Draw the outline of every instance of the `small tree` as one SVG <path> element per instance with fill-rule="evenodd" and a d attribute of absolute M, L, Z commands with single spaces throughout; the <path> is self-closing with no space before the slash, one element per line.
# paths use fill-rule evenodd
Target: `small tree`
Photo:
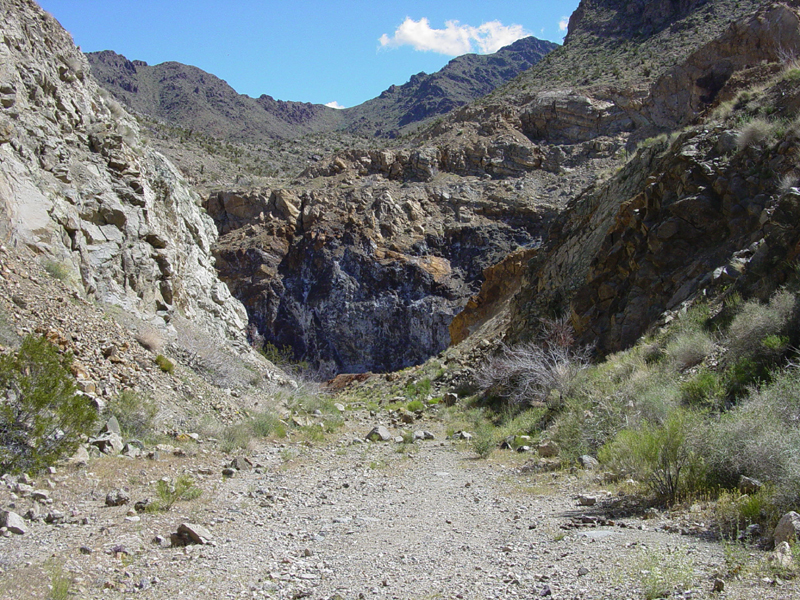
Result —
<path fill-rule="evenodd" d="M 72 360 L 71 354 L 59 354 L 58 349 L 42 337 L 27 336 L 16 353 L 0 356 L 0 457 L 0 472 L 16 472 L 41 469 L 51 464 L 64 454 L 74 452 L 79 444 L 81 436 L 90 432 L 98 416 L 89 399 L 75 393 L 75 386 L 69 371 Z"/>

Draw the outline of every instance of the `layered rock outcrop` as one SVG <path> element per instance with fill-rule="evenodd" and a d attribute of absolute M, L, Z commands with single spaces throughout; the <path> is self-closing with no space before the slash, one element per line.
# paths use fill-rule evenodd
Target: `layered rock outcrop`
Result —
<path fill-rule="evenodd" d="M 531 332 L 537 316 L 549 309 L 566 306 L 581 341 L 596 343 L 600 352 L 612 352 L 629 346 L 665 314 L 706 293 L 717 293 L 731 285 L 749 295 L 765 298 L 785 280 L 797 255 L 800 236 L 797 219 L 800 203 L 794 159 L 800 140 L 796 129 L 782 130 L 779 125 L 761 122 L 766 131 L 759 135 L 718 125 L 692 128 L 670 141 L 665 139 L 643 150 L 614 178 L 577 198 L 551 231 L 550 242 L 531 264 L 523 290 L 516 299 L 511 331 L 524 335 Z M 759 102 L 784 119 L 796 117 L 800 93 L 790 78 L 776 77 Z"/>
<path fill-rule="evenodd" d="M 487 184 L 478 180 L 405 184 L 374 177 L 346 185 L 341 177 L 326 187 L 267 190 L 251 194 L 224 192 L 211 197 L 206 205 L 223 233 L 216 250 L 219 273 L 247 308 L 251 320 L 269 343 L 292 348 L 294 354 L 339 371 L 355 372 L 392 370 L 419 363 L 447 347 L 451 340 L 448 328 L 452 319 L 471 295 L 477 292 L 485 269 L 519 247 L 536 245 L 554 211 L 550 206 L 536 206 L 529 200 L 536 186 Z"/>
<path fill-rule="evenodd" d="M 5 245 L 30 247 L 90 299 L 121 305 L 147 318 L 158 314 L 167 322 L 176 311 L 220 335 L 243 342 L 247 314 L 216 275 L 210 249 L 217 235 L 213 222 L 201 210 L 198 199 L 167 160 L 143 143 L 135 120 L 98 88 L 88 75 L 88 64 L 69 36 L 54 19 L 29 0 L 1 0 L 4 22 L 0 50 L 0 230 Z"/>

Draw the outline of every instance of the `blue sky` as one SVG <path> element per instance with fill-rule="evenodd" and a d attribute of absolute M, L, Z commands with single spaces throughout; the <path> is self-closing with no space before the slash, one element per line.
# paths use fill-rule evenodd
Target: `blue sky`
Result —
<path fill-rule="evenodd" d="M 414 73 L 438 71 L 454 56 L 466 52 L 489 52 L 526 34 L 562 43 L 567 19 L 578 5 L 578 0 L 518 0 L 507 2 L 455 0 L 390 2 L 378 0 L 263 0 L 38 0 L 41 6 L 56 17 L 84 51 L 114 50 L 130 59 L 140 59 L 152 64 L 173 60 L 199 67 L 227 81 L 237 92 L 256 97 L 265 93 L 277 99 L 352 106 L 374 97 L 391 85 L 405 83 Z"/>

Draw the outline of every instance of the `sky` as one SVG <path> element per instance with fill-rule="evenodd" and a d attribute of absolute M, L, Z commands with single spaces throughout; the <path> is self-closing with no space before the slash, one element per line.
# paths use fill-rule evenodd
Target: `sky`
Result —
<path fill-rule="evenodd" d="M 202 68 L 226 81 L 238 92 L 255 98 L 265 93 L 277 99 L 327 104 L 338 107 L 354 106 L 378 95 L 392 84 L 401 85 L 418 72 L 432 73 L 442 68 L 455 56 L 469 52 L 490 53 L 526 35 L 561 43 L 566 32 L 567 20 L 578 5 L 578 0 L 519 0 L 496 2 L 489 0 L 453 0 L 389 2 L 378 0 L 149 0 L 38 0 L 72 35 L 76 44 L 84 51 L 114 50 L 132 60 L 137 59 L 153 65 L 172 60 Z"/>

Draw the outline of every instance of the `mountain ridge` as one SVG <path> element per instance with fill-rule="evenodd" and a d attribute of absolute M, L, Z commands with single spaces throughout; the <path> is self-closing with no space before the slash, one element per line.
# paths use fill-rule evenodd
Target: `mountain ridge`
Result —
<path fill-rule="evenodd" d="M 254 98 L 237 92 L 222 79 L 193 66 L 171 61 L 152 66 L 142 61 L 131 60 L 111 50 L 87 53 L 94 78 L 119 100 L 137 112 L 168 121 L 189 129 L 197 128 L 227 141 L 263 142 L 273 139 L 291 139 L 307 134 L 341 130 L 349 133 L 391 138 L 405 128 L 446 113 L 491 91 L 531 66 L 556 47 L 554 43 L 528 37 L 517 41 L 491 55 L 466 54 L 455 58 L 439 71 L 432 74 L 421 73 L 414 75 L 404 84 L 391 86 L 377 97 L 354 107 L 335 109 L 319 104 L 277 100 L 266 94 Z"/>

